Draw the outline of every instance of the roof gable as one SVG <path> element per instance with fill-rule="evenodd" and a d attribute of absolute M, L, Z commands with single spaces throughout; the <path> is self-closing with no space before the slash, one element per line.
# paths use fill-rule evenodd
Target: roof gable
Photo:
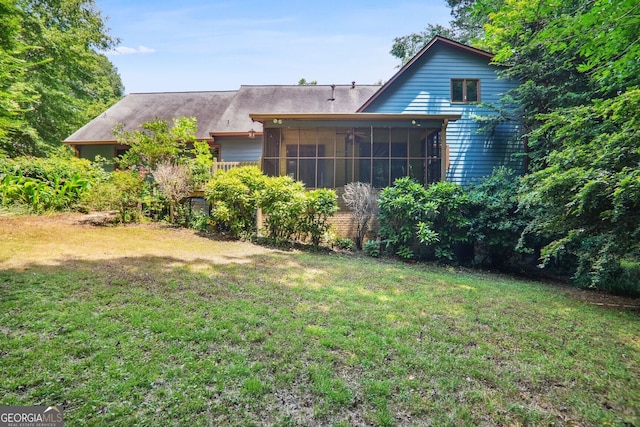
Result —
<path fill-rule="evenodd" d="M 363 112 L 381 96 L 387 91 L 403 76 L 411 72 L 423 58 L 427 56 L 431 50 L 440 45 L 445 48 L 458 50 L 467 54 L 485 59 L 490 62 L 494 55 L 490 53 L 455 41 L 441 36 L 436 36 L 409 61 L 389 80 L 370 98 L 356 111 Z"/>

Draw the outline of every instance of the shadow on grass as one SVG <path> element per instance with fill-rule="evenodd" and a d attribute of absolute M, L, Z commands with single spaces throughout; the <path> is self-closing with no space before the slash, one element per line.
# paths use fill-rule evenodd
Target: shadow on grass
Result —
<path fill-rule="evenodd" d="M 556 423 L 598 424 L 639 421 L 640 320 L 629 313 L 610 312 L 568 299 L 554 288 L 487 274 L 463 274 L 454 270 L 346 257 L 274 251 L 243 256 L 219 254 L 215 261 L 205 257 L 189 259 L 167 256 L 120 257 L 107 260 L 59 259 L 55 265 L 26 264 L 19 270 L 0 270 L 0 364 L 5 374 L 0 380 L 0 404 L 63 404 L 70 423 L 239 425 L 254 424 L 306 425 L 369 424 L 478 425 L 490 420 L 497 425 L 545 424 Z"/>

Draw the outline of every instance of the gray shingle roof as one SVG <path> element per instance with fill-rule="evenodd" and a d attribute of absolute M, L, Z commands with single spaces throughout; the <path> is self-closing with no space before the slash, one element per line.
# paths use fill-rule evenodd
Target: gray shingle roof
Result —
<path fill-rule="evenodd" d="M 330 85 L 311 85 L 307 86 L 292 85 L 288 86 L 242 86 L 212 131 L 213 133 L 236 132 L 246 132 L 252 128 L 257 131 L 262 131 L 262 125 L 251 121 L 249 114 L 254 113 L 272 113 L 276 114 L 293 113 L 353 113 L 373 95 L 380 86 L 374 85 L 357 85 L 353 88 L 349 85 L 336 85 L 335 92 Z M 333 97 L 333 101 L 328 100 Z"/>
<path fill-rule="evenodd" d="M 122 123 L 128 131 L 137 129 L 141 124 L 158 118 L 168 120 L 182 116 L 195 116 L 198 121 L 198 132 L 196 136 L 201 139 L 209 138 L 211 133 L 215 134 L 248 132 L 252 128 L 259 132 L 263 130 L 261 124 L 252 122 L 249 113 L 354 113 L 381 87 L 377 85 L 338 85 L 334 91 L 330 85 L 317 85 L 301 86 L 297 85 L 283 86 L 272 86 L 243 86 L 237 91 L 197 92 L 134 93 L 127 96 L 67 138 L 64 143 L 101 142 L 115 141 L 112 131 L 116 124 Z"/>
<path fill-rule="evenodd" d="M 81 142 L 115 141 L 113 134 L 113 129 L 116 124 L 122 123 L 127 131 L 138 129 L 141 124 L 158 118 L 170 121 L 173 117 L 189 116 L 197 117 L 198 129 L 196 137 L 200 139 L 210 138 L 209 131 L 219 119 L 238 91 L 221 91 L 219 92 L 175 92 L 153 93 L 134 93 L 128 95 L 74 133 L 64 141 L 68 143 Z"/>

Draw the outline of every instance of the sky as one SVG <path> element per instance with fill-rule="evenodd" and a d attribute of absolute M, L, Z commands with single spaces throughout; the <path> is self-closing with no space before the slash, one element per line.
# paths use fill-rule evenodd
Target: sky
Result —
<path fill-rule="evenodd" d="M 398 70 L 399 60 L 390 54 L 394 38 L 421 31 L 429 24 L 448 25 L 450 12 L 444 0 L 377 0 L 273 1 L 141 0 L 95 0 L 104 17 L 111 35 L 121 40 L 117 50 L 106 53 L 121 75 L 126 93 L 237 90 L 241 85 L 296 84 L 302 78 L 322 84 L 373 84 L 390 79 Z"/>

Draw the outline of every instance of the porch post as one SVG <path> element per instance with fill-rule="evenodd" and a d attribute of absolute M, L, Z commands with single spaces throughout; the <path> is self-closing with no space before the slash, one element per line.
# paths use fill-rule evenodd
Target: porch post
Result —
<path fill-rule="evenodd" d="M 448 160 L 448 153 L 446 141 L 446 131 L 448 124 L 448 119 L 444 119 L 441 130 L 441 180 L 446 181 L 447 170 Z"/>

